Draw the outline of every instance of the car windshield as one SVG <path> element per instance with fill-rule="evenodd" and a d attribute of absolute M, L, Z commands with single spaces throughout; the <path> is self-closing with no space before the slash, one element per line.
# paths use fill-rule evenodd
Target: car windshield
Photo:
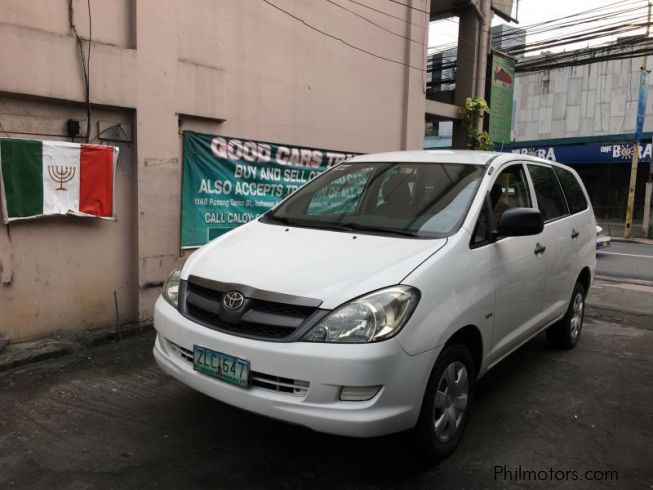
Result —
<path fill-rule="evenodd" d="M 444 163 L 404 163 L 384 162 L 380 163 L 343 163 L 319 176 L 304 186 L 285 201 L 262 218 L 263 222 L 309 227 L 426 238 L 439 238 L 448 236 L 459 229 L 484 173 L 484 167 L 479 165 Z"/>

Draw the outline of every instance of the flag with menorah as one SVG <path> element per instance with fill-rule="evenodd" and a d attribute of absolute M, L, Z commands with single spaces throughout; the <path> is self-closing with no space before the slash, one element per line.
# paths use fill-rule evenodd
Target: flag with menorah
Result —
<path fill-rule="evenodd" d="M 115 219 L 114 204 L 115 174 L 119 149 L 111 146 L 71 143 L 56 141 L 49 141 L 14 139 L 2 138 L 0 142 L 0 176 L 4 223 L 13 221 L 50 215 L 67 214 L 111 219 Z"/>

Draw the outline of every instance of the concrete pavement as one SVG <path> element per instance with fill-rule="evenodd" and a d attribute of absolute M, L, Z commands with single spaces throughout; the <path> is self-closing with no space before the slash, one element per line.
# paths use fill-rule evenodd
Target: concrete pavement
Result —
<path fill-rule="evenodd" d="M 511 488 L 560 486 L 571 488 L 650 488 L 653 484 L 653 417 L 650 410 L 653 405 L 653 334 L 650 314 L 589 307 L 580 344 L 572 351 L 550 350 L 543 335 L 532 340 L 482 379 L 466 435 L 457 453 L 439 465 L 420 465 L 407 435 L 364 440 L 328 436 L 244 412 L 205 397 L 161 373 L 151 359 L 152 333 L 0 373 L 0 488 L 239 488 Z M 600 284 L 590 294 L 590 304 L 627 310 L 635 296 L 651 292 Z M 524 481 L 524 471 L 535 471 L 551 480 Z M 590 481 L 587 476 L 611 479 L 611 483 Z M 578 481 L 560 481 L 556 477 L 574 478 Z M 619 322 L 609 315 L 623 315 Z"/>
<path fill-rule="evenodd" d="M 644 328 L 653 329 L 653 286 L 617 282 L 597 279 L 588 294 L 587 303 L 592 309 L 589 314 L 599 317 L 610 316 L 618 313 L 632 321 L 636 321 Z"/>
<path fill-rule="evenodd" d="M 653 285 L 653 242 L 649 243 L 631 241 L 627 242 L 621 241 L 613 241 L 611 247 L 597 251 L 597 268 L 596 272 L 599 277 L 605 277 L 612 278 L 619 281 L 634 281 L 647 282 Z"/>

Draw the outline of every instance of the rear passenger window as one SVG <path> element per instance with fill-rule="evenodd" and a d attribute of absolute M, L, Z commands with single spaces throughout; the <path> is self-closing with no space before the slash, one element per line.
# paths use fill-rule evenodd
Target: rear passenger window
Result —
<path fill-rule="evenodd" d="M 545 222 L 550 221 L 569 214 L 564 196 L 552 169 L 549 167 L 528 164 L 528 169 L 532 180 L 539 209 Z"/>
<path fill-rule="evenodd" d="M 573 214 L 580 212 L 588 208 L 588 204 L 582 189 L 576 177 L 568 170 L 558 167 L 552 167 L 561 184 L 571 212 Z"/>

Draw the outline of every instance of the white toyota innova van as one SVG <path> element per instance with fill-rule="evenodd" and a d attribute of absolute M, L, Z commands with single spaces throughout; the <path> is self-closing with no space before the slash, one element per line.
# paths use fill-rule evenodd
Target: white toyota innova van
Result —
<path fill-rule="evenodd" d="M 544 329 L 554 345 L 571 349 L 578 341 L 583 323 L 585 298 L 594 274 L 596 226 L 592 208 L 578 175 L 568 167 L 522 155 L 459 151 L 419 151 L 363 155 L 342 163 L 315 178 L 261 218 L 219 237 L 191 255 L 181 270 L 172 271 L 156 304 L 154 322 L 158 334 L 153 356 L 163 370 L 189 386 L 219 400 L 247 410 L 328 433 L 360 437 L 376 436 L 411 429 L 430 457 L 441 458 L 455 450 L 468 419 L 475 381 L 509 354 Z"/>

